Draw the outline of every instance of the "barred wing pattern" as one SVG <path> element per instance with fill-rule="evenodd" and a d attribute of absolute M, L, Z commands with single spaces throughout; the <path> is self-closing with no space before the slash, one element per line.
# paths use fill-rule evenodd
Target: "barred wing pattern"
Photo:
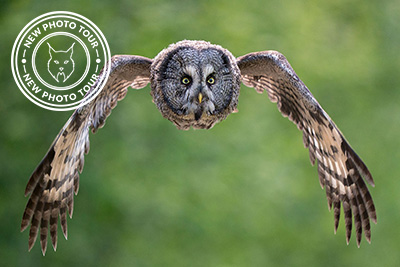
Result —
<path fill-rule="evenodd" d="M 284 56 L 277 51 L 267 51 L 247 54 L 236 59 L 242 75 L 242 82 L 249 87 L 253 87 L 260 93 L 267 91 L 270 100 L 276 104 L 283 116 L 287 117 L 297 125 L 298 129 L 303 132 L 303 139 L 305 147 L 309 149 L 310 160 L 313 166 L 317 160 L 319 180 L 321 187 L 325 187 L 329 210 L 333 205 L 335 225 L 335 234 L 338 227 L 342 202 L 346 231 L 346 240 L 349 244 L 352 228 L 352 217 L 354 217 L 357 244 L 359 247 L 363 230 L 367 241 L 370 242 L 371 235 L 370 228 L 370 220 L 376 223 L 377 219 L 373 201 L 363 178 L 374 187 L 374 182 L 370 173 L 366 166 L 350 146 L 338 128 L 319 104 L 304 84 L 298 77 Z"/>
<path fill-rule="evenodd" d="M 103 126 L 112 109 L 116 106 L 117 102 L 125 97 L 128 87 L 139 89 L 147 85 L 150 81 L 150 67 L 152 60 L 144 57 L 136 56 L 112 56 L 110 73 L 107 78 L 103 69 L 95 85 L 104 79 L 108 79 L 105 86 L 96 98 L 91 102 L 75 111 L 57 136 L 47 153 L 30 178 L 25 191 L 25 196 L 31 194 L 24 212 L 21 227 L 21 232 L 30 226 L 29 241 L 29 251 L 34 246 L 40 228 L 40 242 L 43 255 L 45 254 L 47 246 L 47 238 L 50 226 L 50 234 L 54 250 L 56 250 L 57 238 L 58 217 L 60 217 L 61 228 L 67 240 L 67 209 L 71 219 L 73 211 L 73 192 L 77 194 L 79 186 L 79 175 L 82 171 L 84 162 L 84 156 L 89 150 L 89 128 L 94 132 Z"/>

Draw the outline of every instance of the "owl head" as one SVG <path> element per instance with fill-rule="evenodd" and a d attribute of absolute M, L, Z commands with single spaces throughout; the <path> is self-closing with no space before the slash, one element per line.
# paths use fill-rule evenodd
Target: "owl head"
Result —
<path fill-rule="evenodd" d="M 204 41 L 181 41 L 168 47 L 159 53 L 155 58 L 151 67 L 151 92 L 154 101 L 163 116 L 171 121 L 180 129 L 198 128 L 207 129 L 211 128 L 214 124 L 224 119 L 235 110 L 237 106 L 240 86 L 240 72 L 235 59 L 229 51 L 217 45 L 213 45 Z"/>

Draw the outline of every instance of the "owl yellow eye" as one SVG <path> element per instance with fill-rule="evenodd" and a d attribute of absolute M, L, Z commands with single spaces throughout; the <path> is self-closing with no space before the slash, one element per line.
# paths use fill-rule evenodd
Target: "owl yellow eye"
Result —
<path fill-rule="evenodd" d="M 207 83 L 211 85 L 215 83 L 215 78 L 213 76 L 209 76 L 207 80 Z"/>
<path fill-rule="evenodd" d="M 189 77 L 183 77 L 181 81 L 182 83 L 182 84 L 186 85 L 190 84 L 191 80 L 191 78 Z"/>

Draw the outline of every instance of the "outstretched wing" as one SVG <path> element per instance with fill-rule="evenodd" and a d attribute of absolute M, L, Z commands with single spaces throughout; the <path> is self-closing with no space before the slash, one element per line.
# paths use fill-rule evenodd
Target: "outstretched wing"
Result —
<path fill-rule="evenodd" d="M 362 230 L 368 242 L 370 242 L 370 220 L 376 223 L 377 218 L 373 201 L 363 178 L 371 185 L 375 186 L 372 177 L 366 166 L 350 146 L 338 128 L 318 103 L 305 85 L 298 77 L 284 56 L 277 51 L 267 51 L 248 54 L 236 59 L 242 75 L 242 82 L 249 87 L 253 87 L 259 92 L 267 91 L 270 100 L 276 103 L 283 116 L 287 117 L 296 124 L 303 133 L 304 146 L 308 148 L 312 166 L 317 160 L 319 179 L 321 187 L 326 189 L 329 209 L 334 208 L 335 232 L 338 226 L 342 202 L 346 229 L 346 239 L 348 244 L 351 235 L 353 215 L 355 224 L 357 244 L 360 245 Z"/>
<path fill-rule="evenodd" d="M 108 77 L 103 69 L 94 87 L 104 79 L 108 79 L 105 86 L 96 98 L 91 102 L 75 111 L 57 136 L 46 155 L 30 177 L 25 192 L 25 196 L 31 194 L 24 212 L 21 227 L 21 232 L 30 225 L 29 242 L 29 251 L 33 246 L 40 228 L 40 239 L 43 255 L 46 253 L 48 230 L 50 224 L 50 233 L 54 250 L 57 245 L 57 231 L 58 217 L 60 217 L 63 234 L 67 239 L 67 209 L 71 219 L 73 211 L 73 192 L 77 195 L 79 184 L 79 175 L 82 171 L 84 162 L 84 156 L 89 150 L 89 128 L 94 132 L 103 126 L 112 109 L 116 106 L 117 102 L 125 97 L 129 86 L 136 89 L 146 86 L 150 80 L 150 68 L 152 60 L 144 57 L 123 55 L 112 57 L 110 71 Z"/>

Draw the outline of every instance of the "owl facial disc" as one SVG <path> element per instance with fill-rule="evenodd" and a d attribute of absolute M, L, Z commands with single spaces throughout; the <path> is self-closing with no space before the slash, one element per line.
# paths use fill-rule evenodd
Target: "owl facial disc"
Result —
<path fill-rule="evenodd" d="M 152 95 L 155 103 L 163 116 L 171 121 L 180 129 L 198 128 L 207 129 L 211 128 L 214 124 L 224 119 L 236 109 L 239 94 L 240 82 L 240 71 L 236 64 L 236 60 L 230 52 L 219 46 L 202 41 L 183 41 L 172 45 L 160 52 L 154 60 L 151 69 L 151 75 Z"/>

